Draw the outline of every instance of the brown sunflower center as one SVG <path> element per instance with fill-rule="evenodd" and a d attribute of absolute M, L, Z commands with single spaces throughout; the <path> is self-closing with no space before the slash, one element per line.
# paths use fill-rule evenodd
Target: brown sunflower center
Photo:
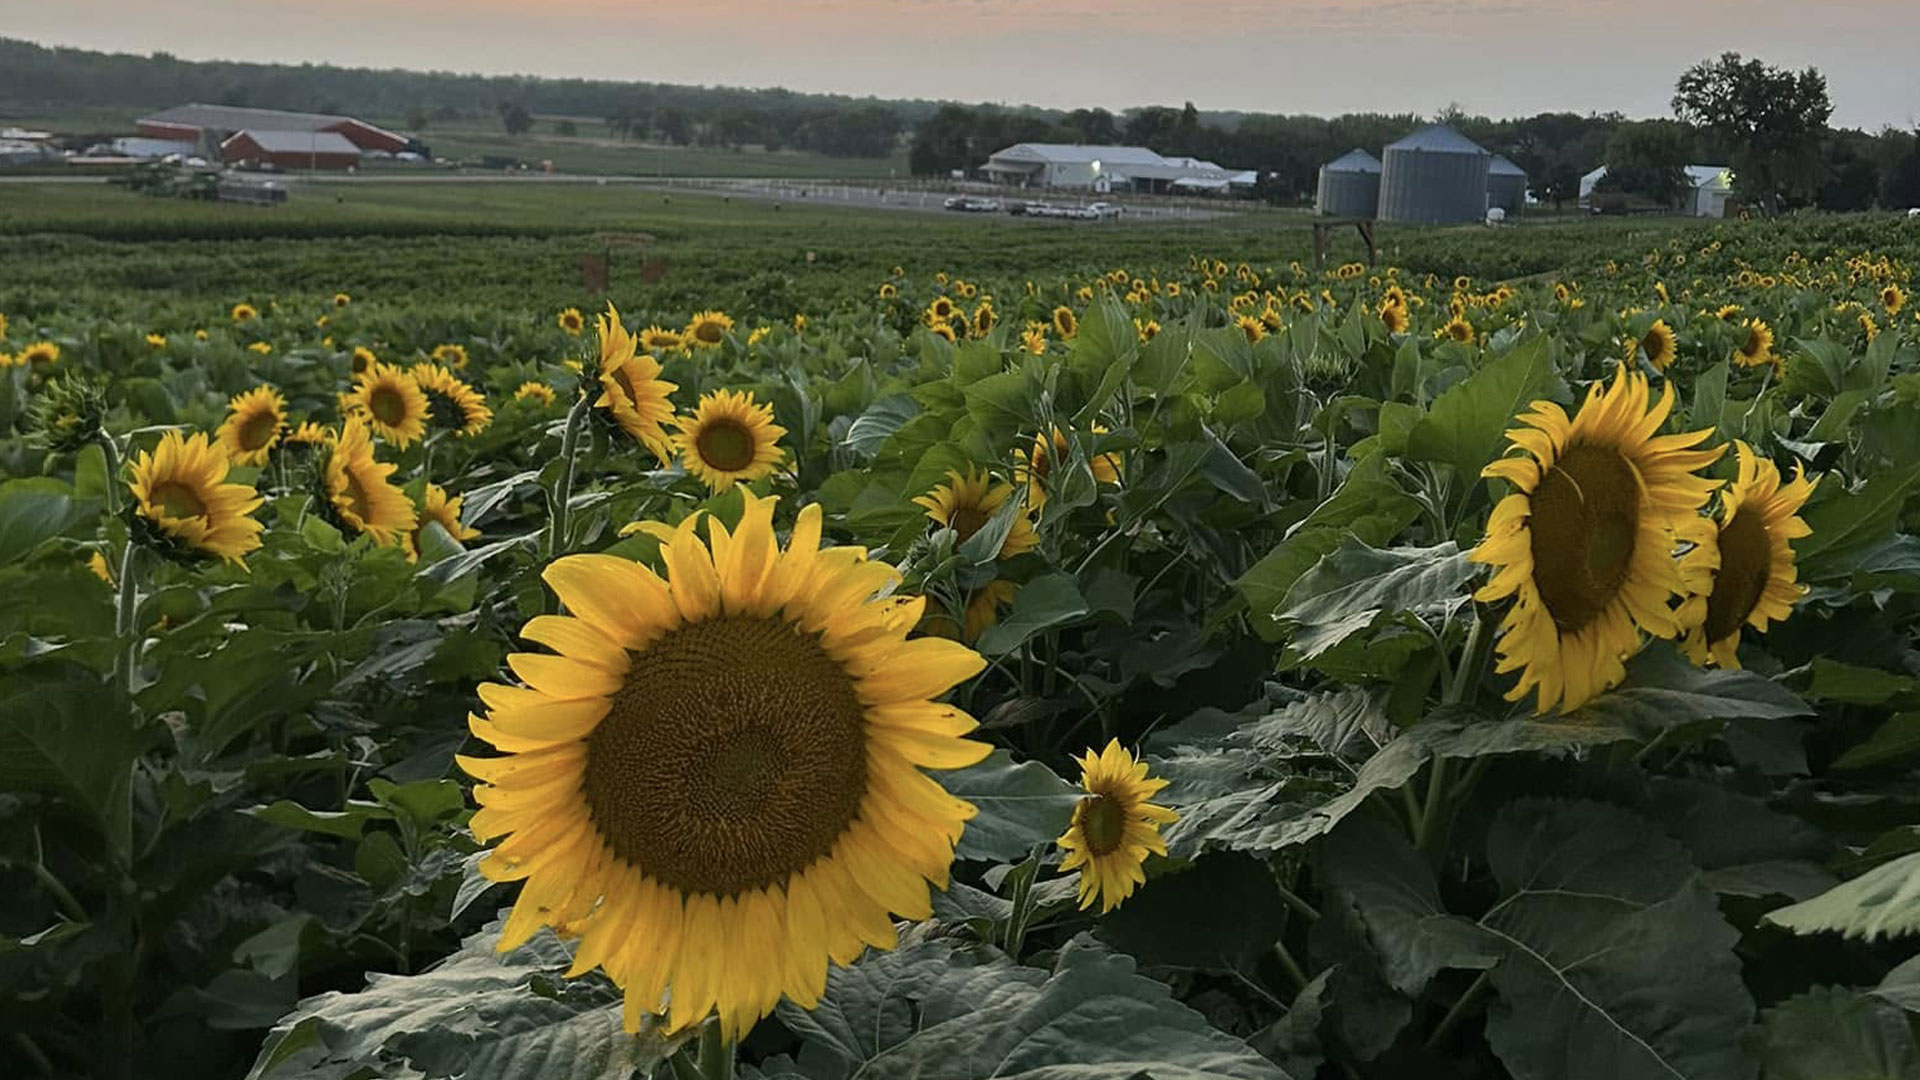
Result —
<path fill-rule="evenodd" d="M 1634 467 L 1614 449 L 1591 445 L 1576 445 L 1568 449 L 1545 474 L 1531 497 L 1531 552 L 1535 565 L 1534 578 L 1543 601 L 1559 630 L 1573 632 L 1589 624 L 1615 599 L 1629 574 L 1640 520 L 1640 483 Z"/>
<path fill-rule="evenodd" d="M 428 403 L 427 415 L 433 421 L 435 426 L 452 430 L 463 428 L 467 423 L 466 411 L 460 402 L 443 389 L 422 387 L 422 391 Z"/>
<path fill-rule="evenodd" d="M 980 530 L 990 520 L 990 516 L 980 504 L 968 502 L 957 506 L 953 512 L 949 524 L 955 531 L 960 542 L 965 542 Z"/>
<path fill-rule="evenodd" d="M 722 418 L 703 425 L 695 439 L 696 448 L 703 462 L 715 470 L 728 472 L 743 471 L 752 464 L 755 456 L 755 442 L 752 432 L 736 420 L 729 418 Z"/>
<path fill-rule="evenodd" d="M 385 385 L 376 387 L 368 396 L 367 403 L 368 410 L 376 420 L 389 427 L 398 427 L 406 421 L 408 412 L 406 400 L 398 388 Z"/>
<path fill-rule="evenodd" d="M 352 356 L 351 367 L 352 373 L 359 374 L 365 371 L 369 366 L 371 362 L 371 358 L 367 355 L 363 353 L 357 353 Z"/>
<path fill-rule="evenodd" d="M 708 344 L 718 344 L 722 339 L 724 331 L 720 323 L 710 321 L 702 323 L 695 328 L 694 335 L 700 340 Z"/>
<path fill-rule="evenodd" d="M 1762 597 L 1769 579 L 1771 564 L 1771 540 L 1760 513 L 1742 507 L 1719 532 L 1720 567 L 1708 600 L 1704 631 L 1708 642 L 1717 642 L 1737 633 Z"/>
<path fill-rule="evenodd" d="M 354 470 L 350 468 L 344 470 L 341 497 L 345 503 L 343 509 L 351 512 L 358 519 L 358 526 L 363 527 L 372 521 L 371 499 L 367 490 Z"/>
<path fill-rule="evenodd" d="M 1751 329 L 1741 349 L 1743 354 L 1749 356 L 1757 356 L 1766 349 L 1765 339 L 1757 329 Z"/>
<path fill-rule="evenodd" d="M 208 512 L 198 492 L 188 485 L 175 481 L 165 481 L 152 488 L 149 498 L 152 503 L 159 507 L 164 517 L 179 519 L 203 516 Z"/>
<path fill-rule="evenodd" d="M 270 411 L 262 410 L 254 413 L 241 424 L 238 434 L 238 440 L 242 449 L 248 451 L 256 451 L 268 448 L 280 428 L 278 418 Z"/>
<path fill-rule="evenodd" d="M 671 888 L 729 896 L 782 881 L 826 855 L 861 810 L 867 783 L 864 714 L 851 675 L 810 636 L 781 620 L 725 617 L 684 626 L 634 654 L 624 688 L 615 694 L 608 715 L 588 738 L 584 793 L 596 827 L 617 855 Z"/>
<path fill-rule="evenodd" d="M 1124 836 L 1126 820 L 1125 808 L 1119 801 L 1105 794 L 1097 794 L 1083 804 L 1081 825 L 1090 853 L 1095 856 L 1104 856 L 1120 848 Z"/>

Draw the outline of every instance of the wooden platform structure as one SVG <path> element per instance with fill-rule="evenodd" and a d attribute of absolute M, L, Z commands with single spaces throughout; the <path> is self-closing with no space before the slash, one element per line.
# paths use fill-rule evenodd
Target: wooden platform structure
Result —
<path fill-rule="evenodd" d="M 1324 269 L 1333 234 L 1336 230 L 1350 226 L 1356 228 L 1368 252 L 1368 266 L 1378 266 L 1378 248 L 1375 236 L 1375 220 L 1368 218 L 1338 217 L 1317 219 L 1313 223 L 1315 269 Z"/>

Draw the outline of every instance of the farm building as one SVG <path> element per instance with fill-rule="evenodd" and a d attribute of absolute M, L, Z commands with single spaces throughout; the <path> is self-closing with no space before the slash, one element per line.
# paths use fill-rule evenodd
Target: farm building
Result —
<path fill-rule="evenodd" d="M 1722 218 L 1726 216 L 1727 206 L 1734 193 L 1733 173 L 1729 167 L 1718 165 L 1687 165 L 1685 170 L 1690 187 L 1677 210 L 1687 216 L 1706 218 Z M 1579 192 L 1579 206 L 1590 209 L 1597 184 L 1609 173 L 1605 166 L 1600 166 L 1581 177 Z"/>
<path fill-rule="evenodd" d="M 1487 209 L 1490 153 L 1446 124 L 1420 130 L 1384 148 L 1378 218 L 1383 221 L 1438 224 L 1482 221 Z"/>
<path fill-rule="evenodd" d="M 1521 210 L 1526 202 L 1530 179 L 1524 169 L 1502 155 L 1494 155 L 1488 164 L 1487 209 L 1498 208 L 1510 214 Z"/>
<path fill-rule="evenodd" d="M 356 167 L 361 159 L 361 149 L 341 133 L 326 131 L 265 131 L 243 130 L 228 137 L 220 146 L 220 160 L 228 164 L 244 164 L 263 165 L 285 170 L 342 170 Z"/>
<path fill-rule="evenodd" d="M 1015 186 L 1076 189 L 1097 192 L 1125 190 L 1156 193 L 1225 194 L 1251 190 L 1258 178 L 1255 172 L 1225 169 L 1215 163 L 1193 158 L 1168 158 L 1144 147 L 1022 143 L 995 152 L 978 171 L 989 181 Z"/>
<path fill-rule="evenodd" d="M 238 132 L 333 133 L 347 141 L 358 152 L 398 153 L 409 146 L 408 138 L 352 117 L 226 106 L 191 104 L 172 108 L 137 120 L 138 135 L 148 138 L 186 143 L 208 157 Z"/>
<path fill-rule="evenodd" d="M 1319 175 L 1316 210 L 1319 214 L 1340 217 L 1374 218 L 1378 212 L 1383 164 L 1370 153 L 1356 148 L 1347 154 L 1322 166 Z"/>

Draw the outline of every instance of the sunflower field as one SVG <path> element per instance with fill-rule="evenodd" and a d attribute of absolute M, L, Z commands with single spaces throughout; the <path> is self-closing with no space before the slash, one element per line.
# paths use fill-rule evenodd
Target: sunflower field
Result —
<path fill-rule="evenodd" d="M 1181 257 L 1023 271 L 904 264 L 807 286 L 678 283 L 661 294 L 459 304 L 320 281 L 89 309 L 40 284 L 0 290 L 0 1065 L 4 1076 L 767 1080 L 1484 1077 L 1560 1080 L 1920 1078 L 1920 302 L 1910 300 L 1920 235 L 1889 218 L 1664 229 L 1550 272 L 1501 277 L 1509 234 L 1433 233 L 1412 269 Z M 1483 249 L 1453 274 L 1445 237 Z"/>

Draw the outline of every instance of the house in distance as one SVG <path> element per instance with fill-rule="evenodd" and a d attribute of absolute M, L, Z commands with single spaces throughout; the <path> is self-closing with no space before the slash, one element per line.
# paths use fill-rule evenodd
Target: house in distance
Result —
<path fill-rule="evenodd" d="M 249 163 L 290 170 L 355 168 L 365 155 L 397 155 L 412 145 L 406 137 L 352 117 L 228 106 L 188 104 L 140 118 L 136 123 L 141 137 L 180 144 L 181 152 L 234 164 Z"/>
<path fill-rule="evenodd" d="M 1228 169 L 1209 161 L 1187 157 L 1168 158 L 1146 147 L 1036 143 L 1020 143 L 995 152 L 978 171 L 986 180 L 1011 186 L 1063 189 L 1103 193 L 1128 190 L 1136 193 L 1222 195 L 1251 193 L 1258 179 L 1257 172 Z"/>

